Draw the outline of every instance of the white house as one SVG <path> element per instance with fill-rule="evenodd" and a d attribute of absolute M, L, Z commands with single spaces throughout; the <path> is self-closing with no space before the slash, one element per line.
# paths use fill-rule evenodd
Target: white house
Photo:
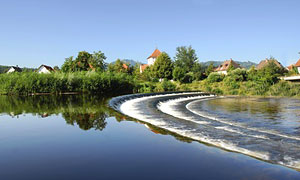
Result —
<path fill-rule="evenodd" d="M 45 65 L 41 65 L 37 70 L 38 73 L 49 73 L 54 72 L 54 69 L 52 67 Z"/>
<path fill-rule="evenodd" d="M 157 58 L 161 53 L 158 49 L 155 49 L 153 53 L 147 58 L 147 62 L 149 63 L 145 64 L 141 64 L 140 67 L 140 73 L 142 73 L 146 68 L 147 67 L 153 65 Z"/>
<path fill-rule="evenodd" d="M 6 73 L 18 72 L 22 72 L 22 69 L 17 66 L 14 66 L 10 67 L 10 68 Z"/>

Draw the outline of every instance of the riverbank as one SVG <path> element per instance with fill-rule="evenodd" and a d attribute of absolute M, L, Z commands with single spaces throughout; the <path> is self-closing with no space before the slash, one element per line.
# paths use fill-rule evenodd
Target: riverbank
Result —
<path fill-rule="evenodd" d="M 66 73 L 58 72 L 47 74 L 40 74 L 33 72 L 27 72 L 7 74 L 0 74 L 0 94 L 15 95 L 32 95 L 55 94 L 80 94 L 84 93 L 97 94 L 106 94 L 117 95 L 137 93 L 167 92 L 172 91 L 199 91 L 213 93 L 219 95 L 232 95 L 245 96 L 268 97 L 300 97 L 300 84 L 297 84 L 285 81 L 280 81 L 272 83 L 267 83 L 264 81 L 244 81 L 230 80 L 230 76 L 229 76 L 222 80 L 211 81 L 211 77 L 201 81 L 194 81 L 190 83 L 181 83 L 177 81 L 163 80 L 162 82 L 146 81 L 134 78 L 135 77 L 126 73 L 95 72 L 84 71 L 82 72 L 78 72 Z"/>
<path fill-rule="evenodd" d="M 28 95 L 35 94 L 52 94 L 75 93 L 107 94 L 115 94 L 117 95 L 126 93 L 130 93 L 134 92 L 134 85 L 132 77 L 124 73 L 95 72 L 87 72 L 83 72 L 63 73 L 55 72 L 57 73 L 43 74 L 39 74 L 35 72 L 28 72 L 5 74 L 0 74 L 0 94 Z"/>

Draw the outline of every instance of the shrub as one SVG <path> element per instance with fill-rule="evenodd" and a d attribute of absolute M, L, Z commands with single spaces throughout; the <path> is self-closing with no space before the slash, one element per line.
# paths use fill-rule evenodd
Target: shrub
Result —
<path fill-rule="evenodd" d="M 207 82 L 211 83 L 218 82 L 222 81 L 224 79 L 224 75 L 222 74 L 217 73 L 213 72 L 215 73 L 210 73 L 210 74 L 207 79 Z"/>

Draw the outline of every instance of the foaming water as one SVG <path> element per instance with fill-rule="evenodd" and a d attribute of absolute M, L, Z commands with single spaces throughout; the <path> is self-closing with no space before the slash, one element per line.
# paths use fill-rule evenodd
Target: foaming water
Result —
<path fill-rule="evenodd" d="M 264 123 L 265 127 L 261 126 L 256 126 L 246 118 L 242 118 L 241 113 L 237 116 L 231 119 L 230 116 L 234 109 L 226 115 L 224 108 L 214 115 L 213 112 L 218 110 L 222 105 L 217 105 L 209 102 L 217 102 L 228 98 L 219 98 L 212 95 L 190 92 L 187 93 L 158 94 L 137 96 L 134 98 L 127 98 L 117 105 L 117 109 L 124 114 L 137 119 L 154 125 L 192 139 L 210 144 L 225 149 L 241 153 L 270 162 L 298 169 L 300 169 L 300 137 L 295 133 L 284 133 L 289 131 L 283 126 L 284 131 L 278 131 L 279 127 L 275 128 L 266 125 L 268 120 Z M 257 113 L 261 116 L 264 113 Z"/>

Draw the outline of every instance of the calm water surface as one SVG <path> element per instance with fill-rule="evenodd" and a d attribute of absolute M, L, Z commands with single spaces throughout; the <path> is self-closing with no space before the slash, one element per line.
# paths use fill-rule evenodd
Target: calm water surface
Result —
<path fill-rule="evenodd" d="M 300 173 L 295 170 L 261 161 L 241 154 L 226 151 L 191 140 L 153 126 L 126 118 L 106 106 L 107 99 L 94 96 L 72 95 L 58 96 L 12 97 L 0 96 L 0 179 L 129 179 L 281 179 L 300 179 Z M 300 103 L 293 100 L 293 106 L 281 106 L 285 103 L 290 104 L 289 100 L 283 99 L 270 100 L 252 99 L 253 106 L 247 106 L 243 100 L 220 100 L 206 101 L 202 110 L 208 112 L 219 112 L 215 115 L 225 118 L 230 118 L 234 121 L 238 121 L 244 117 L 251 118 L 246 122 L 259 121 L 258 126 L 264 126 L 267 118 L 274 118 L 274 123 L 268 124 L 273 129 L 292 136 L 299 135 L 299 120 L 295 120 L 298 116 L 295 110 L 295 114 L 291 113 Z M 269 112 L 260 107 L 271 107 Z M 288 120 L 283 121 L 282 117 Z"/>

